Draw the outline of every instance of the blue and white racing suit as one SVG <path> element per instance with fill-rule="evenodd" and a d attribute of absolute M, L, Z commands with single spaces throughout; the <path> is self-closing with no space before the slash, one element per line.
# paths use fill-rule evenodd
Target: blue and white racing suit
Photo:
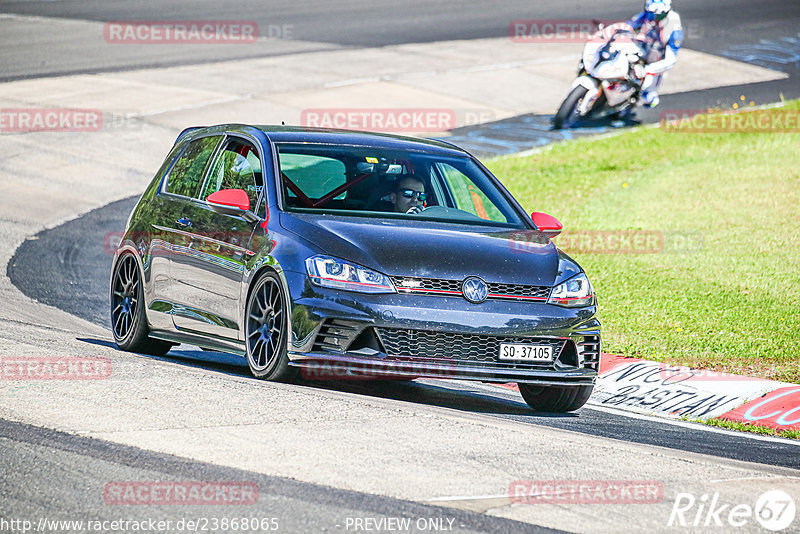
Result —
<path fill-rule="evenodd" d="M 659 100 L 658 89 L 664 73 L 675 65 L 677 58 L 677 52 L 681 48 L 683 40 L 683 31 L 680 17 L 676 11 L 670 11 L 662 21 L 654 21 L 648 20 L 647 12 L 643 11 L 628 22 L 637 34 L 637 38 L 648 44 L 649 50 L 646 60 L 645 75 L 642 85 L 642 95 L 643 103 L 650 108 L 657 105 Z"/>

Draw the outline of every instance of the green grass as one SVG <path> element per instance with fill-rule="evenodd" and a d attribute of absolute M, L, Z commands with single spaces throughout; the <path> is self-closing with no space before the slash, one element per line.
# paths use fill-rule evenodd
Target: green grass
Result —
<path fill-rule="evenodd" d="M 800 439 L 800 431 L 796 430 L 792 430 L 778 431 L 769 427 L 720 419 L 710 419 L 708 420 L 698 420 L 692 421 L 710 426 L 723 428 L 732 430 L 755 433 L 763 435 L 775 436 L 790 439 Z"/>
<path fill-rule="evenodd" d="M 640 128 L 612 137 L 565 142 L 533 155 L 496 158 L 487 164 L 529 211 L 543 211 L 559 218 L 566 230 L 656 230 L 664 234 L 664 251 L 652 254 L 592 254 L 563 248 L 585 268 L 598 294 L 606 352 L 690 366 L 800 383 L 800 160 L 800 133 L 741 133 L 709 134 L 668 132 L 660 128 Z M 786 109 L 800 110 L 800 100 L 786 104 Z"/>

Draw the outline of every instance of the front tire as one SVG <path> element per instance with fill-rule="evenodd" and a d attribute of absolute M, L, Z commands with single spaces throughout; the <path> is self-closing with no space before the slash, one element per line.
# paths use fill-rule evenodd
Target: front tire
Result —
<path fill-rule="evenodd" d="M 530 407 L 537 411 L 559 413 L 571 412 L 580 408 L 587 402 L 593 390 L 594 385 L 582 386 L 538 386 L 531 384 L 518 383 L 520 392 L 523 398 Z"/>
<path fill-rule="evenodd" d="M 579 119 L 579 114 L 577 110 L 579 105 L 589 91 L 584 87 L 580 85 L 572 90 L 561 105 L 554 118 L 553 125 L 555 129 L 570 128 Z"/>
<path fill-rule="evenodd" d="M 248 364 L 253 375 L 258 378 L 275 381 L 288 381 L 296 376 L 296 370 L 289 367 L 288 363 L 287 340 L 289 326 L 288 317 L 288 304 L 278 276 L 270 272 L 265 272 L 258 277 L 248 298 L 246 312 L 246 344 Z"/>
<path fill-rule="evenodd" d="M 116 263 L 112 280 L 111 295 L 111 322 L 112 330 L 116 344 L 121 350 L 160 356 L 165 355 L 174 344 L 149 338 L 149 329 L 147 322 L 141 277 L 138 262 L 133 254 L 128 253 L 121 256 Z"/>

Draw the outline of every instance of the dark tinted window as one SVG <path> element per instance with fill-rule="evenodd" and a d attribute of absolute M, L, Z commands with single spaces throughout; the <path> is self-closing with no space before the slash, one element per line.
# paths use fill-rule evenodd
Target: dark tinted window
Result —
<path fill-rule="evenodd" d="M 190 197 L 196 197 L 203 178 L 204 171 L 209 159 L 222 136 L 211 136 L 201 138 L 190 143 L 173 167 L 167 182 L 166 191 L 170 193 Z"/>
<path fill-rule="evenodd" d="M 318 198 L 340 186 L 346 182 L 346 171 L 345 164 L 340 160 L 329 157 L 310 154 L 299 154 L 283 152 L 278 155 L 281 171 L 290 179 L 308 196 L 312 198 Z M 296 196 L 290 189 L 289 196 Z M 344 193 L 337 198 L 344 198 Z"/>
<path fill-rule="evenodd" d="M 277 145 L 284 204 L 288 210 L 313 210 L 319 212 L 379 218 L 390 217 L 404 217 L 416 220 L 428 219 L 459 224 L 526 228 L 525 224 L 514 207 L 483 170 L 468 157 L 435 154 L 378 147 L 282 143 Z M 409 211 L 407 198 L 414 198 L 415 190 L 422 204 Z"/>
<path fill-rule="evenodd" d="M 201 198 L 206 199 L 210 194 L 223 189 L 241 189 L 248 193 L 250 200 L 250 206 L 252 210 L 256 210 L 256 203 L 261 192 L 263 182 L 258 152 L 252 144 L 239 140 L 230 140 L 219 154 L 208 177 Z"/>

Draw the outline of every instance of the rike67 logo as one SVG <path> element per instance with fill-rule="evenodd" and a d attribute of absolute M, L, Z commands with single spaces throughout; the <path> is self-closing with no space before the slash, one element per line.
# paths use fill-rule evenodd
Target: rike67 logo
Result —
<path fill-rule="evenodd" d="M 785 529 L 791 525 L 796 515 L 796 506 L 792 496 L 781 490 L 769 490 L 760 495 L 752 506 L 746 503 L 723 503 L 717 491 L 713 495 L 703 494 L 698 498 L 689 493 L 677 493 L 667 525 L 671 527 L 675 526 L 711 529 L 732 527 L 736 528 L 752 526 L 754 521 L 767 530 L 775 532 Z"/>

